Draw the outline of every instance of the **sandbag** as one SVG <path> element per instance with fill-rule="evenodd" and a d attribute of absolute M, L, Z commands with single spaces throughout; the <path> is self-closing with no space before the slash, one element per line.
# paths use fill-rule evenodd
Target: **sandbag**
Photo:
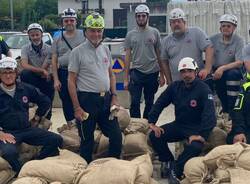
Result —
<path fill-rule="evenodd" d="M 150 184 L 159 184 L 159 182 L 152 178 L 150 180 Z"/>
<path fill-rule="evenodd" d="M 122 130 L 126 129 L 130 122 L 130 116 L 127 110 L 123 108 L 120 108 L 119 111 L 118 110 L 116 117 L 117 115 L 117 119 L 121 130 L 124 131 Z"/>
<path fill-rule="evenodd" d="M 114 159 L 109 160 L 105 159 L 104 163 L 102 159 L 101 158 L 101 163 L 97 160 L 90 164 L 87 169 L 84 170 L 80 173 L 75 181 L 75 184 L 99 184 L 97 183 L 106 184 L 116 183 L 123 184 L 133 184 L 136 178 L 138 170 L 138 167 L 129 161 Z"/>
<path fill-rule="evenodd" d="M 205 155 L 203 161 L 205 164 L 210 169 L 215 170 L 217 168 L 217 164 L 216 163 L 217 161 L 220 157 L 224 157 L 226 155 L 230 155 L 231 158 L 234 159 L 238 158 L 241 153 L 244 149 L 244 148 L 241 143 L 235 143 L 237 144 L 229 145 L 225 145 L 219 146 L 210 151 L 206 156 Z"/>
<path fill-rule="evenodd" d="M 41 151 L 41 146 L 35 146 L 29 145 L 25 143 L 22 143 L 18 148 L 19 156 L 19 160 L 21 163 L 25 163 L 25 162 L 29 161 L 39 155 L 40 149 Z"/>
<path fill-rule="evenodd" d="M 184 178 L 184 179 L 180 181 L 180 184 L 193 184 L 186 178 Z"/>
<path fill-rule="evenodd" d="M 149 129 L 149 125 L 147 120 L 146 119 L 138 118 L 131 118 L 130 122 L 126 129 L 124 131 L 125 136 L 127 134 L 129 134 L 139 132 L 146 134 L 148 133 Z"/>
<path fill-rule="evenodd" d="M 149 154 L 146 154 L 141 156 L 134 158 L 136 159 L 131 160 L 132 163 L 138 166 L 138 172 L 136 177 L 135 182 L 134 184 L 150 184 L 152 173 L 153 175 L 153 167 L 151 159 Z"/>
<path fill-rule="evenodd" d="M 0 158 L 0 171 L 8 169 L 11 169 L 11 167 L 7 161 L 1 157 Z"/>
<path fill-rule="evenodd" d="M 101 134 L 98 146 L 96 150 L 96 152 L 94 152 L 93 158 L 96 159 L 100 158 L 107 157 L 109 152 L 109 138 L 107 137 L 103 134 Z M 124 143 L 124 135 L 122 132 L 122 146 Z"/>
<path fill-rule="evenodd" d="M 74 152 L 78 152 L 80 147 L 80 138 L 78 134 L 78 130 L 75 124 L 69 127 L 67 128 L 69 129 L 65 129 L 59 134 L 62 136 L 63 140 L 63 149 L 67 149 Z"/>
<path fill-rule="evenodd" d="M 6 170 L 1 170 L 0 173 L 0 184 L 6 184 L 11 180 L 13 180 L 11 179 L 15 176 L 15 172 L 10 169 L 4 169 Z"/>
<path fill-rule="evenodd" d="M 246 148 L 240 155 L 238 159 L 237 166 L 250 171 L 250 149 L 248 148 Z"/>
<path fill-rule="evenodd" d="M 97 151 L 100 141 L 102 134 L 101 130 L 95 130 L 94 133 L 94 144 L 93 153 L 97 153 Z"/>
<path fill-rule="evenodd" d="M 228 169 L 228 170 L 230 174 L 231 184 L 245 184 L 250 183 L 250 171 L 244 170 L 246 169 L 238 168 L 232 168 Z"/>
<path fill-rule="evenodd" d="M 207 174 L 208 172 L 207 168 L 203 162 L 204 157 L 194 157 L 187 161 L 184 167 L 184 172 L 183 172 L 185 176 L 191 184 L 192 183 L 201 183 Z"/>
<path fill-rule="evenodd" d="M 24 177 L 20 178 L 16 178 L 18 179 L 16 180 L 11 184 L 47 184 L 49 183 L 45 180 L 41 178 L 35 177 Z"/>
<path fill-rule="evenodd" d="M 225 145 L 226 143 L 227 133 L 223 130 L 218 127 L 214 127 L 214 128 L 210 134 L 207 141 L 204 146 L 203 151 L 205 153 L 207 153 L 214 148 L 221 145 Z"/>
<path fill-rule="evenodd" d="M 28 177 L 26 176 L 35 177 L 39 177 L 43 178 L 48 182 L 58 181 L 64 183 L 73 183 L 73 182 L 79 173 L 86 168 L 87 164 L 87 163 L 83 158 L 76 154 L 72 152 L 65 150 L 61 150 L 59 156 L 51 157 L 41 160 L 36 160 L 28 162 L 23 166 L 19 174 L 19 177 Z"/>
<path fill-rule="evenodd" d="M 225 169 L 217 168 L 214 172 L 214 177 L 220 181 L 218 182 L 230 182 L 230 174 L 227 169 Z"/>
<path fill-rule="evenodd" d="M 147 137 L 144 133 L 138 132 L 137 133 L 131 134 L 129 134 L 125 135 L 125 138 L 123 148 L 123 155 L 122 155 L 125 159 L 128 157 L 134 157 L 149 153 L 151 153 L 150 147 L 148 146 L 147 141 Z"/>

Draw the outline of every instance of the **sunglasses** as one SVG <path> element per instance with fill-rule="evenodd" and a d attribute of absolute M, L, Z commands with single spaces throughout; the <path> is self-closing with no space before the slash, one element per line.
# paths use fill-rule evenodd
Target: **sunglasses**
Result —
<path fill-rule="evenodd" d="M 139 14 L 135 16 L 138 18 L 141 18 L 139 17 L 145 18 L 148 16 L 144 14 Z"/>
<path fill-rule="evenodd" d="M 66 19 L 62 21 L 65 23 L 70 23 L 68 22 L 72 23 L 75 22 L 75 19 Z"/>

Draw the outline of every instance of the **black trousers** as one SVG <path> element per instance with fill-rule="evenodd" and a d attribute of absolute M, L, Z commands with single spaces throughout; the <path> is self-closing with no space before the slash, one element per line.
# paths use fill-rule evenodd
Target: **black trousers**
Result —
<path fill-rule="evenodd" d="M 111 97 L 110 93 L 106 93 L 105 96 L 101 96 L 100 93 L 82 92 L 78 92 L 78 98 L 81 106 L 85 111 L 89 113 L 89 116 L 87 120 L 81 122 L 77 122 L 78 131 L 81 139 L 80 150 L 80 154 L 88 163 L 92 161 L 92 155 L 94 144 L 94 133 L 96 126 L 97 122 L 99 126 L 104 135 L 109 138 L 109 155 L 106 156 L 120 158 L 121 151 L 122 145 L 122 137 L 120 128 L 116 118 L 112 120 L 109 120 L 110 110 Z"/>
<path fill-rule="evenodd" d="M 0 141 L 0 154 L 4 159 L 8 161 L 14 171 L 18 173 L 19 172 L 21 168 L 21 164 L 18 159 L 19 154 L 18 151 L 18 145 L 19 145 L 24 142 L 30 145 L 39 146 L 43 146 L 39 156 L 35 159 L 42 159 L 47 157 L 54 156 L 58 155 L 59 153 L 58 147 L 62 147 L 63 140 L 61 136 L 55 133 L 44 130 L 43 129 L 30 127 L 26 129 L 14 131 L 4 131 L 5 133 L 9 133 L 13 135 L 15 138 L 16 142 L 15 144 L 7 143 Z"/>
<path fill-rule="evenodd" d="M 145 74 L 135 69 L 131 69 L 133 70 L 130 70 L 130 81 L 129 86 L 128 86 L 131 98 L 130 113 L 131 117 L 137 118 L 141 118 L 140 106 L 140 102 L 143 91 L 145 102 L 145 108 L 143 114 L 143 118 L 148 118 L 148 115 L 153 105 L 154 101 L 154 96 L 158 89 L 159 84 L 158 81 L 159 72 L 157 72 L 150 74 Z"/>
<path fill-rule="evenodd" d="M 170 161 L 174 161 L 174 157 L 169 148 L 167 144 L 168 143 L 175 142 L 183 140 L 188 139 L 188 136 L 186 131 L 185 133 L 185 129 L 175 122 L 171 122 L 173 123 L 166 124 L 160 127 L 163 128 L 165 133 L 163 134 L 158 138 L 155 135 L 153 131 L 151 132 L 149 136 L 154 150 L 158 153 L 160 161 L 165 162 Z M 176 173 L 177 177 L 181 177 L 183 175 L 183 171 L 185 163 L 191 158 L 198 156 L 201 152 L 203 147 L 203 143 L 199 141 L 194 141 L 190 144 L 185 145 L 184 150 L 179 156 L 177 160 L 176 161 Z"/>

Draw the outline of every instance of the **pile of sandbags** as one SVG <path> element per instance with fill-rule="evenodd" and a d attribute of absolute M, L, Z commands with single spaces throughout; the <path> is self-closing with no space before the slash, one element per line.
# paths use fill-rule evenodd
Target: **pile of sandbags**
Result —
<path fill-rule="evenodd" d="M 0 183 L 3 184 L 7 184 L 15 175 L 15 173 L 16 172 L 12 171 L 12 169 L 8 162 L 1 157 L 0 158 Z"/>
<path fill-rule="evenodd" d="M 147 141 L 148 140 L 147 135 L 149 128 L 149 127 L 148 123 L 146 119 L 132 118 L 131 119 L 128 125 L 122 132 L 122 138 L 123 136 L 122 145 L 122 158 L 126 160 L 130 160 L 138 156 L 149 153 L 150 155 L 152 152 L 152 150 L 148 144 Z M 95 138 L 94 159 L 107 156 L 108 153 L 109 139 L 102 134 L 100 130 L 96 130 L 95 133 Z"/>
<path fill-rule="evenodd" d="M 217 184 L 222 183 L 227 184 L 243 184 L 250 183 L 250 177 L 249 179 L 250 173 L 250 145 L 242 143 L 237 143 L 233 145 L 225 145 L 217 147 L 210 151 L 206 156 L 202 157 L 196 157 L 191 159 L 186 163 L 184 168 L 184 172 L 186 179 L 182 183 L 198 184 L 199 183 L 213 183 Z"/>
<path fill-rule="evenodd" d="M 35 160 L 27 162 L 22 168 L 18 176 L 18 178 L 26 177 L 30 177 L 41 178 L 47 182 L 53 182 L 57 181 L 58 182 L 70 184 L 74 182 L 79 173 L 87 167 L 87 163 L 86 162 L 83 158 L 76 154 L 67 150 L 60 150 L 60 154 L 59 156 L 51 157 L 41 160 Z"/>
<path fill-rule="evenodd" d="M 98 159 L 90 163 L 88 167 L 80 173 L 75 181 L 75 184 L 90 184 L 97 183 L 108 184 L 112 183 L 127 184 L 149 184 L 152 182 L 151 178 L 153 171 L 153 167 L 150 156 L 147 154 L 138 157 L 130 161 L 116 159 L 114 158 L 110 158 Z"/>
<path fill-rule="evenodd" d="M 123 139 L 122 142 L 123 147 L 122 154 L 122 159 L 131 159 L 138 156 L 148 153 L 152 152 L 150 147 L 147 142 L 147 134 L 149 130 L 149 126 L 147 120 L 145 119 L 134 118 L 130 118 L 128 111 L 126 109 L 120 108 L 116 115 L 118 120 L 119 125 L 121 129 Z M 74 152 L 79 152 L 80 140 L 77 128 L 75 124 L 71 126 L 65 125 L 59 128 L 58 130 L 64 141 L 63 148 L 68 149 Z M 97 127 L 94 133 L 94 142 L 95 142 L 93 154 L 94 159 L 108 156 L 109 140 Z"/>

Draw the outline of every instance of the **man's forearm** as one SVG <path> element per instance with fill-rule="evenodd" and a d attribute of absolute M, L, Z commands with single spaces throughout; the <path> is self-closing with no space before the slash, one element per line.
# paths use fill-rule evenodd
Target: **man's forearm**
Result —
<path fill-rule="evenodd" d="M 54 80 L 58 80 L 58 74 L 57 67 L 58 69 L 57 62 L 57 56 L 53 54 L 52 57 L 52 68 L 53 76 Z"/>
<path fill-rule="evenodd" d="M 208 72 L 209 73 L 211 72 L 213 63 L 213 59 L 214 49 L 210 46 L 206 48 L 205 53 L 205 68 Z"/>

